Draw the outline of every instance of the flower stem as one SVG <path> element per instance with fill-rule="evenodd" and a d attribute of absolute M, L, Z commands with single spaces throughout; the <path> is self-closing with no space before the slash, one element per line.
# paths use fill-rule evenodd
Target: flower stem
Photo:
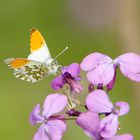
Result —
<path fill-rule="evenodd" d="M 76 117 L 72 117 L 70 118 L 65 118 L 65 120 L 76 120 Z"/>

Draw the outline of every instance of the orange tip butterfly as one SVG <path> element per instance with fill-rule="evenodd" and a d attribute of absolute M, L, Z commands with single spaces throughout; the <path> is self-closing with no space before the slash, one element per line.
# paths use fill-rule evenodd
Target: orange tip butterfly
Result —
<path fill-rule="evenodd" d="M 60 67 L 57 62 L 56 59 L 69 48 L 67 46 L 61 53 L 57 55 L 54 59 L 52 58 L 46 43 L 43 37 L 40 32 L 36 29 L 35 28 L 31 30 L 30 37 L 30 46 L 31 54 L 27 57 L 29 58 L 9 58 L 4 61 L 8 66 L 14 70 L 14 76 L 20 79 L 29 82 L 33 82 L 31 83 L 37 82 L 41 80 L 45 77 L 49 75 L 56 75 L 58 72 L 58 70 Z"/>

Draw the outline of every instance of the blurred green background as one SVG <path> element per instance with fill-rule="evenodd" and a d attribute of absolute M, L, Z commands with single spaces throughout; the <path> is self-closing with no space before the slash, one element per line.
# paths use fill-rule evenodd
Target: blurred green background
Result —
<path fill-rule="evenodd" d="M 140 54 L 139 18 L 140 17 L 139 10 L 139 0 L 120 0 L 116 1 L 108 0 L 52 0 L 54 1 L 48 0 L 0 0 L 0 75 L 0 139 L 5 140 L 31 140 L 38 127 L 34 127 L 30 126 L 28 119 L 31 111 L 35 104 L 39 103 L 43 104 L 44 98 L 49 94 L 54 92 L 50 87 L 50 83 L 53 77 L 49 77 L 38 83 L 33 84 L 24 82 L 17 79 L 12 75 L 12 71 L 3 63 L 3 59 L 10 57 L 21 57 L 26 58 L 29 54 L 29 33 L 32 27 L 38 28 L 45 38 L 53 57 L 55 56 L 63 49 L 67 46 L 69 46 L 69 50 L 58 59 L 60 64 L 67 65 L 73 62 L 77 62 L 80 63 L 85 56 L 95 51 L 107 54 L 114 58 L 123 53 L 131 51 Z M 140 120 L 139 122 L 140 112 L 139 108 L 140 104 L 140 83 L 135 83 L 125 78 L 118 72 L 117 83 L 110 95 L 113 102 L 123 100 L 130 102 L 131 110 L 127 115 L 120 118 L 121 126 L 120 133 L 128 132 L 133 134 L 136 140 L 140 139 Z M 77 139 L 88 140 L 89 138 L 85 136 L 82 130 L 72 122 L 68 122 L 68 128 L 63 138 L 65 140 Z M 86 85 L 85 87 L 84 97 L 87 92 Z M 86 76 L 83 72 L 82 75 Z"/>

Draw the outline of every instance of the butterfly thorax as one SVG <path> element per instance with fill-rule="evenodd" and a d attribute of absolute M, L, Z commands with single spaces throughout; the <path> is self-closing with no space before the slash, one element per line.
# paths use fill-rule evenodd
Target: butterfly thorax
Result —
<path fill-rule="evenodd" d="M 57 74 L 59 70 L 57 70 L 61 67 L 59 66 L 57 61 L 51 58 L 49 59 L 48 59 L 46 63 L 45 62 L 46 66 L 47 68 L 48 66 L 49 74 L 56 75 Z"/>

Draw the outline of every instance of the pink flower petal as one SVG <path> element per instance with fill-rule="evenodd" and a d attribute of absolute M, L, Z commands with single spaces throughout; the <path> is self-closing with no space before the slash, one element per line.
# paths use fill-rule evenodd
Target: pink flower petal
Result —
<path fill-rule="evenodd" d="M 108 62 L 111 62 L 113 60 L 108 56 L 100 53 L 94 52 L 96 53 L 89 54 L 89 55 L 85 57 L 80 66 L 81 66 L 82 70 L 86 71 L 90 71 L 97 67 L 100 63 L 101 64 Z"/>
<path fill-rule="evenodd" d="M 63 121 L 59 120 L 50 120 L 52 121 L 48 121 L 46 124 L 42 124 L 34 136 L 33 140 L 61 140 L 62 138 L 62 136 L 66 129 L 66 125 Z"/>
<path fill-rule="evenodd" d="M 67 97 L 65 95 L 59 94 L 55 93 L 57 94 L 52 94 L 47 96 L 44 102 L 43 111 L 43 116 L 46 118 L 50 117 L 52 115 L 61 111 L 66 107 L 67 103 Z"/>
<path fill-rule="evenodd" d="M 111 138 L 117 133 L 118 127 L 118 116 L 114 114 L 111 114 L 101 120 L 100 127 L 100 135 L 104 138 Z"/>
<path fill-rule="evenodd" d="M 99 65 L 93 70 L 87 73 L 87 77 L 90 82 L 94 85 L 103 84 L 103 86 L 104 86 L 108 84 L 113 80 L 115 73 L 114 64 L 112 63 L 105 63 L 101 65 Z"/>
<path fill-rule="evenodd" d="M 87 113 L 83 113 L 77 118 L 76 122 L 84 131 L 86 135 L 94 139 L 96 139 L 98 136 L 99 138 L 98 133 L 98 129 L 100 121 L 100 119 L 98 115 L 98 114 L 90 112 L 85 112 Z"/>
<path fill-rule="evenodd" d="M 134 137 L 130 134 L 123 134 L 121 135 L 117 135 L 110 139 L 111 140 L 134 140 Z"/>
<path fill-rule="evenodd" d="M 38 103 L 34 108 L 30 114 L 29 120 L 31 125 L 36 125 L 37 123 L 41 123 L 45 120 L 44 119 L 40 114 L 41 108 L 40 110 L 40 106 Z"/>
<path fill-rule="evenodd" d="M 115 84 L 116 80 L 116 69 L 114 75 L 114 76 L 112 80 L 108 83 L 106 87 L 107 87 L 107 91 L 108 91 L 112 90 Z"/>
<path fill-rule="evenodd" d="M 59 120 L 51 120 L 49 121 L 48 121 L 45 127 L 45 131 L 47 135 L 49 138 L 49 140 L 61 140 L 63 135 L 66 130 L 66 125 L 63 121 Z"/>
<path fill-rule="evenodd" d="M 114 108 L 113 105 L 109 99 L 108 96 L 105 91 L 101 90 L 96 90 L 92 92 L 87 96 L 86 100 L 86 104 L 88 108 L 91 112 L 98 113 L 108 113 L 112 112 L 113 108 Z"/>
<path fill-rule="evenodd" d="M 64 67 L 63 67 L 62 71 L 64 72 L 62 73 L 67 72 L 70 74 L 71 74 L 72 77 L 78 77 L 80 73 L 80 65 L 77 63 L 72 63 L 71 65 Z"/>
<path fill-rule="evenodd" d="M 134 81 L 140 82 L 140 56 L 134 53 L 126 53 L 122 55 L 115 59 L 114 61 L 120 65 L 120 69 L 123 75 Z"/>
<path fill-rule="evenodd" d="M 120 107 L 119 114 L 119 116 L 124 115 L 128 113 L 130 109 L 129 104 L 127 102 L 123 102 L 119 101 L 121 102 L 116 102 L 115 105 Z"/>
<path fill-rule="evenodd" d="M 51 87 L 55 90 L 58 90 L 63 87 L 64 84 L 63 79 L 61 75 L 60 75 L 56 77 L 55 77 L 51 83 Z"/>
<path fill-rule="evenodd" d="M 46 135 L 45 128 L 45 124 L 42 124 L 39 128 L 37 132 L 35 134 L 33 140 L 50 140 L 48 136 Z"/>

